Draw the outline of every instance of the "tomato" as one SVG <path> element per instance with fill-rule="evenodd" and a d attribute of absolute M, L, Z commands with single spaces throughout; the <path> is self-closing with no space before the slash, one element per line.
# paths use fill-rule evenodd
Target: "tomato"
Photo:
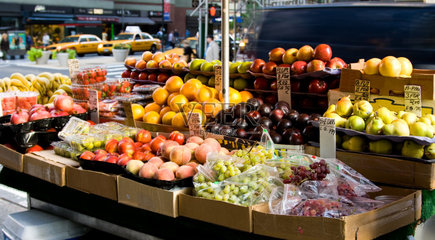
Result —
<path fill-rule="evenodd" d="M 97 75 L 95 70 L 89 70 L 89 72 L 88 72 L 90 77 L 92 78 L 96 78 Z"/>
<path fill-rule="evenodd" d="M 89 85 L 89 83 L 90 85 L 89 80 L 84 80 L 83 83 L 85 85 Z"/>
<path fill-rule="evenodd" d="M 89 84 L 95 84 L 96 82 L 95 78 L 90 78 L 89 82 L 91 83 Z"/>
<path fill-rule="evenodd" d="M 106 76 L 107 74 L 107 70 L 105 69 L 100 70 L 102 71 L 102 76 Z"/>
<path fill-rule="evenodd" d="M 183 134 L 178 131 L 173 131 L 169 136 L 169 140 L 176 141 L 178 144 L 183 145 L 185 138 L 184 134 Z"/>
<path fill-rule="evenodd" d="M 116 90 L 117 86 L 115 85 L 110 85 L 109 89 L 110 87 L 110 90 L 108 91 L 113 92 Z"/>
<path fill-rule="evenodd" d="M 149 131 L 143 129 L 138 132 L 137 133 L 135 137 L 136 142 L 147 143 L 151 142 L 152 139 L 151 134 Z"/>
<path fill-rule="evenodd" d="M 41 146 L 38 145 L 34 145 L 34 146 L 27 149 L 26 152 L 27 153 L 36 152 L 44 150 Z"/>
<path fill-rule="evenodd" d="M 102 88 L 103 93 L 104 92 L 108 92 L 109 90 L 109 86 L 106 84 L 104 84 Z"/>
<path fill-rule="evenodd" d="M 96 79 L 96 82 L 104 82 L 105 78 L 101 76 L 98 76 L 94 79 Z"/>
<path fill-rule="evenodd" d="M 96 69 L 95 72 L 96 72 L 96 76 L 102 76 L 102 72 L 101 69 Z"/>
<path fill-rule="evenodd" d="M 89 80 L 90 76 L 88 74 L 84 74 L 82 79 L 85 80 Z"/>

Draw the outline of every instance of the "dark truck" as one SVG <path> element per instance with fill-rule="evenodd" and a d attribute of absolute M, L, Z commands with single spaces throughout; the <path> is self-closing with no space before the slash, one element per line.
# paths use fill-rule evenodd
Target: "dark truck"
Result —
<path fill-rule="evenodd" d="M 294 47 L 298 48 L 306 44 L 310 45 L 314 48 L 317 44 L 326 43 L 331 45 L 334 56 L 342 57 L 346 62 L 357 62 L 359 58 L 368 59 L 374 57 L 382 58 L 389 55 L 398 57 L 403 56 L 409 58 L 416 68 L 435 68 L 435 5 L 418 3 L 338 3 L 336 4 L 310 5 L 272 8 L 263 10 L 258 19 L 257 34 L 250 43 L 249 50 L 250 55 L 259 58 L 267 59 L 268 52 L 275 47 L 289 48 Z"/>

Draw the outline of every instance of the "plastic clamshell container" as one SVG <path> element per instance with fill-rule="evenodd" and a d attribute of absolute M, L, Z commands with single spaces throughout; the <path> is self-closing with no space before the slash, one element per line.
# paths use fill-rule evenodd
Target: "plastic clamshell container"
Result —
<path fill-rule="evenodd" d="M 30 110 L 36 103 L 37 105 L 37 101 L 39 94 L 39 93 L 31 91 L 28 91 L 24 92 L 16 92 L 16 108 L 19 109 L 23 109 Z"/>
<path fill-rule="evenodd" d="M 96 149 L 104 148 L 105 144 L 105 137 L 99 134 L 90 134 L 86 135 L 71 135 L 66 137 L 65 141 L 69 143 L 69 144 L 72 148 L 81 152 L 85 151 L 87 150 L 92 151 Z"/>
<path fill-rule="evenodd" d="M 84 134 L 89 132 L 90 124 L 90 123 L 81 119 L 75 117 L 71 117 L 67 124 L 64 127 L 59 133 L 58 135 L 60 139 L 65 140 L 67 136 L 74 135 L 79 135 Z"/>
<path fill-rule="evenodd" d="M 11 114 L 16 111 L 16 92 L 2 92 L 1 94 L 0 92 L 0 97 L 2 106 L 3 116 Z"/>
<path fill-rule="evenodd" d="M 86 234 L 89 230 L 87 227 L 73 222 L 67 219 L 56 216 L 36 210 L 29 210 L 22 212 L 14 213 L 9 215 L 3 224 L 2 231 L 4 235 L 4 239 L 19 240 L 32 240 L 36 239 L 41 240 L 50 240 L 71 239 L 78 238 Z"/>

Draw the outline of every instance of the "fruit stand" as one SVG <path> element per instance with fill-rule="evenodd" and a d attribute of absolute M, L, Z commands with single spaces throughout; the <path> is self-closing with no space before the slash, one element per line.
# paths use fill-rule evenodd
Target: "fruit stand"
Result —
<path fill-rule="evenodd" d="M 330 45 L 321 44 L 313 48 L 309 46 L 288 49 L 276 48 L 269 52 L 269 60 L 256 59 L 251 62 L 225 62 L 196 59 L 188 64 L 175 54 L 145 52 L 138 58 L 125 59 L 125 70 L 118 79 L 106 79 L 105 66 L 79 66 L 78 62 L 70 64 L 70 77 L 49 73 L 24 76 L 18 73 L 0 80 L 2 100 L 1 134 L 13 138 L 0 138 L 0 162 L 5 168 L 0 173 L 0 182 L 29 193 L 31 206 L 66 217 L 98 229 L 132 239 L 141 239 L 147 234 L 163 238 L 186 237 L 209 237 L 251 239 L 282 238 L 315 239 L 319 237 L 333 239 L 403 239 L 412 234 L 416 224 L 435 214 L 435 157 L 434 72 L 414 69 L 409 59 L 389 57 L 348 64 L 333 54 Z M 332 151 L 325 150 L 325 146 L 333 146 Z M 174 231 L 166 231 L 169 224 Z"/>

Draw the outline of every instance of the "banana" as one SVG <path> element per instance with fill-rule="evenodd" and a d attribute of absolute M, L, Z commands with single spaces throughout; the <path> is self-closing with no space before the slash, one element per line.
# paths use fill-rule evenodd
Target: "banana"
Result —
<path fill-rule="evenodd" d="M 11 79 L 10 82 L 11 80 L 11 85 L 14 86 L 18 87 L 19 88 L 27 89 L 27 88 L 20 80 L 16 79 Z"/>
<path fill-rule="evenodd" d="M 55 91 L 52 96 L 60 95 L 64 94 L 68 94 L 67 93 L 66 91 L 62 89 L 59 89 Z"/>
<path fill-rule="evenodd" d="M 42 77 L 48 79 L 49 81 L 53 81 L 54 79 L 54 78 L 53 74 L 52 74 L 48 72 L 42 72 L 44 73 L 40 73 L 38 76 L 38 77 Z"/>
<path fill-rule="evenodd" d="M 12 86 L 8 88 L 10 89 L 8 90 L 13 91 L 19 91 L 19 90 L 16 86 Z"/>
<path fill-rule="evenodd" d="M 44 96 L 42 100 L 42 104 L 47 104 L 49 100 L 49 97 L 45 96 Z"/>
<path fill-rule="evenodd" d="M 6 88 L 5 81 L 2 79 L 0 79 L 0 89 L 1 87 L 3 91 L 4 91 L 8 90 Z"/>
<path fill-rule="evenodd" d="M 9 78 L 7 77 L 3 78 L 4 82 L 5 80 L 5 84 L 6 86 L 8 91 L 11 87 L 11 82 Z"/>
<path fill-rule="evenodd" d="M 15 79 L 20 81 L 26 89 L 29 89 L 30 85 L 27 79 L 20 73 L 13 73 L 10 77 L 11 79 Z"/>
<path fill-rule="evenodd" d="M 72 90 L 70 85 L 63 84 L 59 86 L 58 90 L 64 90 L 68 95 L 72 95 Z"/>
<path fill-rule="evenodd" d="M 42 86 L 41 85 L 39 82 L 40 81 L 35 81 L 33 85 L 38 91 L 39 91 L 40 95 L 45 95 L 45 88 Z"/>
<path fill-rule="evenodd" d="M 36 76 L 33 74 L 27 74 L 26 76 L 25 74 L 25 78 L 29 81 L 32 82 L 34 78 L 35 80 Z"/>
<path fill-rule="evenodd" d="M 62 85 L 63 84 L 71 85 L 71 80 L 68 76 L 64 75 L 62 75 L 61 78 Z"/>
<path fill-rule="evenodd" d="M 53 94 L 54 93 L 50 90 L 49 90 L 46 92 L 46 96 L 51 97 Z"/>

